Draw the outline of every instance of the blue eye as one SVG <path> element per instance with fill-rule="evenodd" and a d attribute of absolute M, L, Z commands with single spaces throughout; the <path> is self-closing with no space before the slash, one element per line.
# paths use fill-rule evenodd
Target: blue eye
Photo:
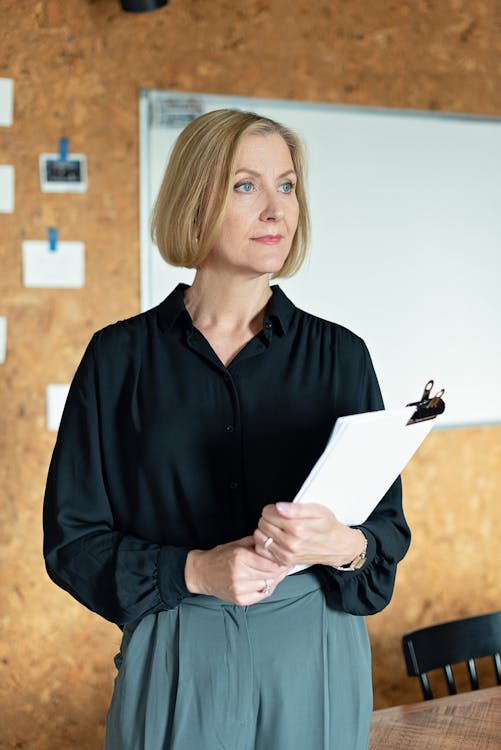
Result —
<path fill-rule="evenodd" d="M 245 193 L 249 193 L 252 191 L 253 187 L 253 183 L 249 181 L 243 181 L 245 182 L 238 183 L 235 187 L 234 189 L 240 192 Z"/>
<path fill-rule="evenodd" d="M 280 187 L 281 192 L 288 194 L 293 192 L 295 187 L 294 183 L 290 181 L 281 184 Z"/>

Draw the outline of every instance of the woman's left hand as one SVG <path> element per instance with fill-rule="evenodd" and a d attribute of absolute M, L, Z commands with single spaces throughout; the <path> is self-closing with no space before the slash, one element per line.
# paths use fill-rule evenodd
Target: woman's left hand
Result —
<path fill-rule="evenodd" d="M 292 566 L 300 564 L 321 564 L 335 566 L 349 565 L 363 550 L 365 545 L 363 536 L 360 532 L 341 523 L 328 507 L 314 503 L 302 503 L 280 502 L 264 506 L 254 537 L 256 553 L 282 564 Z"/>

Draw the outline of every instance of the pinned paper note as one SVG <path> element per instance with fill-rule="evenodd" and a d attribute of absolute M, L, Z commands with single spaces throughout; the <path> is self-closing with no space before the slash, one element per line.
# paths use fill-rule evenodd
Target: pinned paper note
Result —
<path fill-rule="evenodd" d="M 0 316 L 0 364 L 5 363 L 6 353 L 7 326 L 7 318 L 3 316 Z"/>
<path fill-rule="evenodd" d="M 58 430 L 68 393 L 70 388 L 69 384 L 50 384 L 46 386 L 46 426 L 48 431 L 56 431 Z"/>
<path fill-rule="evenodd" d="M 23 272 L 23 283 L 25 287 L 46 288 L 80 288 L 84 286 L 85 280 L 85 245 L 81 242 L 58 241 L 52 250 L 49 241 L 40 241 L 30 240 L 22 242 Z"/>
<path fill-rule="evenodd" d="M 0 165 L 0 213 L 12 213 L 14 210 L 14 189 L 15 171 L 13 166 L 9 165 Z"/>
<path fill-rule="evenodd" d="M 87 163 L 85 154 L 69 154 L 69 142 L 67 138 L 60 138 L 59 143 L 59 154 L 44 153 L 40 155 L 39 163 L 41 192 L 61 193 L 65 192 L 80 193 L 87 192 Z"/>
<path fill-rule="evenodd" d="M 13 121 L 14 97 L 14 84 L 13 79 L 7 78 L 0 78 L 0 126 L 11 126 Z"/>

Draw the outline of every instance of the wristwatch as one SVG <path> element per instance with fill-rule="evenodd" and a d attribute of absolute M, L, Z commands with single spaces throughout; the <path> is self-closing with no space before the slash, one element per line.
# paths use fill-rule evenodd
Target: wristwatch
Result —
<path fill-rule="evenodd" d="M 342 566 L 335 566 L 336 569 L 342 571 L 351 571 L 360 570 L 365 565 L 367 548 L 368 543 L 367 538 L 360 529 L 357 529 L 364 538 L 364 547 L 361 553 L 356 557 L 352 561 L 346 565 Z"/>

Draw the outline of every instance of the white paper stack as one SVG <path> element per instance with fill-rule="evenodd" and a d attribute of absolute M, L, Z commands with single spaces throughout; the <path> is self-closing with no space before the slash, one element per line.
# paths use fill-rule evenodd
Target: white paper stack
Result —
<path fill-rule="evenodd" d="M 328 444 L 293 502 L 313 502 L 327 505 L 341 522 L 348 525 L 360 524 L 364 522 L 409 461 L 412 456 L 433 427 L 435 420 L 429 420 L 410 425 L 406 424 L 415 411 L 415 407 L 405 407 L 398 409 L 377 411 L 341 417 L 337 420 Z"/>
<path fill-rule="evenodd" d="M 347 525 L 358 525 L 365 521 L 403 470 L 436 422 L 434 418 L 412 424 L 407 423 L 416 410 L 415 406 L 396 409 L 384 410 L 341 417 L 336 422 L 328 444 L 296 496 L 294 502 L 322 504 L 330 508 L 341 522 Z M 291 572 L 296 572 L 309 566 L 301 565 L 294 568 Z"/>

